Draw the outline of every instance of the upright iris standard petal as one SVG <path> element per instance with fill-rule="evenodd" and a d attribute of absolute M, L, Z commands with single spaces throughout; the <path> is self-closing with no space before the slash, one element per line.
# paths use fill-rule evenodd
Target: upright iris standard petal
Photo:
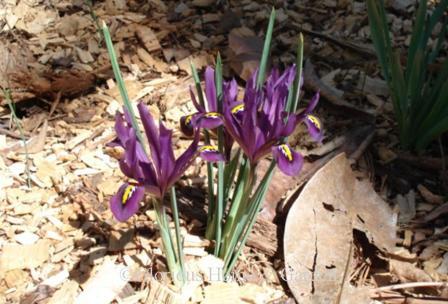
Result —
<path fill-rule="evenodd" d="M 323 138 L 322 125 L 321 121 L 315 116 L 310 114 L 307 114 L 304 121 L 312 138 L 317 142 L 321 142 Z"/>
<path fill-rule="evenodd" d="M 149 111 L 144 103 L 141 102 L 137 105 L 140 115 L 150 148 L 151 152 L 151 156 L 156 172 L 160 171 L 161 165 L 161 158 L 162 154 L 161 153 L 160 140 L 157 127 L 153 118 Z"/>
<path fill-rule="evenodd" d="M 126 183 L 121 186 L 116 194 L 111 198 L 110 203 L 111 210 L 113 214 L 118 221 L 125 221 L 137 212 L 139 208 L 139 204 L 142 200 L 145 192 L 144 187 L 140 186 L 133 185 Z"/>
<path fill-rule="evenodd" d="M 225 161 L 225 157 L 221 154 L 216 146 L 209 145 L 205 145 L 201 147 L 200 146 L 199 151 L 200 157 L 209 162 L 212 162 Z"/>
<path fill-rule="evenodd" d="M 207 67 L 205 73 L 205 93 L 207 100 L 208 107 L 208 111 L 212 112 L 216 112 L 217 110 L 217 104 L 216 89 L 215 76 L 215 72 L 213 68 L 209 67 Z"/>
<path fill-rule="evenodd" d="M 162 187 L 167 188 L 166 184 L 169 178 L 173 171 L 175 164 L 175 158 L 173 149 L 172 144 L 172 130 L 168 129 L 161 122 L 159 123 L 160 153 L 161 165 L 160 172 L 160 176 L 159 180 L 161 183 Z"/>
<path fill-rule="evenodd" d="M 281 144 L 273 147 L 272 152 L 275 159 L 280 170 L 285 174 L 289 176 L 294 176 L 298 174 L 302 168 L 303 164 L 303 157 L 298 153 L 291 149 L 290 145 L 285 144 Z"/>

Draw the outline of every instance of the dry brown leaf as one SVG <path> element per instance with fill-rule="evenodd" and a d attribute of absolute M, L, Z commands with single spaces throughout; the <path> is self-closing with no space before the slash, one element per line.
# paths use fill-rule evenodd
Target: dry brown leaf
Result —
<path fill-rule="evenodd" d="M 417 267 L 412 263 L 400 261 L 392 259 L 389 263 L 390 268 L 390 272 L 399 278 L 401 282 L 429 282 L 433 279 L 423 270 Z"/>
<path fill-rule="evenodd" d="M 238 28 L 232 30 L 229 35 L 229 62 L 232 69 L 244 80 L 248 80 L 252 74 L 258 67 L 263 47 L 263 40 L 246 28 Z"/>
<path fill-rule="evenodd" d="M 311 178 L 291 208 L 286 221 L 284 244 L 286 271 L 289 286 L 297 300 L 301 303 L 322 303 L 340 298 L 342 303 L 352 303 L 348 300 L 354 295 L 359 296 L 358 290 L 353 290 L 346 281 L 351 271 L 349 264 L 352 253 L 353 229 L 359 230 L 365 233 L 370 242 L 379 248 L 387 252 L 392 252 L 395 247 L 395 229 L 396 223 L 394 215 L 388 206 L 373 189 L 369 181 L 359 181 L 354 175 L 347 159 L 343 153 L 332 159 Z"/>
<path fill-rule="evenodd" d="M 48 125 L 48 121 L 46 119 L 38 135 L 34 137 L 27 141 L 27 153 L 32 154 L 38 153 L 39 152 L 43 150 L 45 146 L 45 141 L 47 134 Z M 21 153 L 25 153 L 25 149 L 26 148 L 22 147 L 16 152 Z"/>

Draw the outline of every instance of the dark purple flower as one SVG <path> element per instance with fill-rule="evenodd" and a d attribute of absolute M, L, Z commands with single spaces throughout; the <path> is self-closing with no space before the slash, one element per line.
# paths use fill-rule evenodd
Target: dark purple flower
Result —
<path fill-rule="evenodd" d="M 311 114 L 319 99 L 319 94 L 315 95 L 307 108 L 299 114 L 285 112 L 289 91 L 295 77 L 295 66 L 291 66 L 282 74 L 274 68 L 261 89 L 256 89 L 256 80 L 257 70 L 248 81 L 246 85 L 243 103 L 237 103 L 232 107 L 226 107 L 224 113 L 224 124 L 227 131 L 240 146 L 251 162 L 255 164 L 263 157 L 271 152 L 279 168 L 284 174 L 292 176 L 298 174 L 303 164 L 303 157 L 282 141 L 294 131 L 297 124 L 304 121 L 312 137 L 317 140 L 322 140 L 321 122 Z"/>
<path fill-rule="evenodd" d="M 121 221 L 125 220 L 134 214 L 138 209 L 139 202 L 143 199 L 144 189 L 161 200 L 163 198 L 167 190 L 180 178 L 192 161 L 197 151 L 199 139 L 199 132 L 194 132 L 195 134 L 193 141 L 180 157 L 175 158 L 172 144 L 172 130 L 167 129 L 160 121 L 158 128 L 153 118 L 144 104 L 140 103 L 138 108 L 150 148 L 150 157 L 147 156 L 136 136 L 135 131 L 132 127 L 129 119 L 124 119 L 122 114 L 117 114 L 115 128 L 117 132 L 117 139 L 110 144 L 114 145 L 118 145 L 124 148 L 125 152 L 123 157 L 120 161 L 120 168 L 125 175 L 135 180 L 136 184 L 126 184 L 122 185 L 116 195 L 111 198 L 111 209 L 116 218 Z M 124 117 L 130 117 L 125 109 Z"/>
<path fill-rule="evenodd" d="M 182 117 L 180 121 L 181 131 L 188 136 L 192 136 L 196 127 L 213 130 L 222 125 L 223 125 L 223 113 L 218 113 L 218 103 L 216 93 L 215 72 L 213 68 L 207 66 L 205 73 L 205 96 L 206 106 L 203 106 L 199 104 L 191 86 L 190 89 L 190 93 L 192 101 L 197 111 L 196 113 L 190 114 Z M 241 102 L 237 102 L 238 87 L 235 78 L 230 81 L 223 81 L 223 101 L 224 107 L 234 107 L 242 104 Z M 224 130 L 224 147 L 226 159 L 229 159 L 232 146 L 234 141 L 230 135 Z"/>

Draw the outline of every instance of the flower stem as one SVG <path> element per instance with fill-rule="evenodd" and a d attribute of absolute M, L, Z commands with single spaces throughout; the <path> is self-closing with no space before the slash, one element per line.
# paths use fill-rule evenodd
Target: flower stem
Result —
<path fill-rule="evenodd" d="M 166 257 L 169 270 L 173 281 L 176 286 L 181 287 L 181 283 L 177 279 L 177 275 L 179 271 L 179 267 L 176 261 L 175 252 L 170 231 L 165 208 L 162 203 L 159 199 L 154 199 L 153 202 L 156 214 L 156 218 L 159 225 L 160 233 Z"/>
<path fill-rule="evenodd" d="M 180 226 L 178 208 L 177 204 L 176 191 L 174 185 L 170 190 L 170 195 L 171 207 L 173 215 L 175 226 L 175 232 L 177 248 L 177 259 L 180 272 L 181 270 L 182 285 L 185 284 L 185 269 L 184 260 L 183 247 L 183 243 L 180 231 Z"/>
<path fill-rule="evenodd" d="M 233 252 L 234 241 L 232 241 L 236 236 L 236 231 L 240 222 L 242 216 L 247 206 L 255 179 L 256 166 L 252 165 L 248 159 L 244 166 L 239 170 L 244 170 L 243 176 L 240 182 L 243 184 L 242 188 L 242 192 L 241 199 L 237 198 L 233 203 L 225 224 L 224 231 L 224 246 L 220 253 L 220 257 L 224 259 L 228 256 L 230 252 Z"/>
<path fill-rule="evenodd" d="M 256 221 L 257 215 L 263 202 L 271 180 L 273 175 L 276 163 L 273 159 L 262 180 L 260 182 L 251 200 L 250 201 L 249 208 L 246 219 L 248 220 L 247 222 L 244 220 L 240 230 L 237 232 L 238 236 L 239 244 L 237 241 L 232 247 L 233 249 L 225 259 L 224 270 L 224 277 L 228 276 L 228 275 L 233 268 L 241 252 L 245 245 L 247 239 Z"/>
<path fill-rule="evenodd" d="M 214 254 L 219 256 L 219 253 L 221 245 L 222 223 L 224 200 L 224 162 L 220 161 L 219 163 L 218 161 L 218 193 L 216 211 L 216 221 L 215 219 L 216 230 L 215 241 L 216 241 Z"/>

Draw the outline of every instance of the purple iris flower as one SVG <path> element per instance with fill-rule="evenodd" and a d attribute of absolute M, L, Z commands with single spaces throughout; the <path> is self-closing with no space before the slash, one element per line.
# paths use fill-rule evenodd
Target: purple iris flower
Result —
<path fill-rule="evenodd" d="M 291 134 L 299 122 L 304 121 L 308 127 L 313 138 L 320 140 L 322 135 L 320 121 L 314 116 L 310 114 L 318 102 L 319 97 L 317 93 L 306 110 L 298 114 L 285 112 L 289 91 L 295 76 L 295 66 L 291 66 L 282 75 L 276 70 L 272 71 L 261 89 L 256 88 L 256 71 L 246 85 L 244 99 L 239 112 L 236 116 L 235 107 L 225 107 L 224 114 L 224 124 L 227 131 L 240 146 L 252 164 L 256 164 L 260 159 L 271 152 L 279 168 L 284 174 L 292 176 L 298 174 L 303 165 L 303 157 L 292 149 L 288 144 L 283 143 L 283 139 Z"/>
<path fill-rule="evenodd" d="M 118 138 L 111 143 L 112 146 L 117 145 L 123 147 L 125 152 L 120 162 L 120 168 L 124 174 L 136 182 L 130 183 L 126 183 L 121 186 L 118 191 L 111 199 L 110 204 L 112 212 L 118 221 L 125 221 L 138 211 L 139 205 L 143 198 L 146 191 L 150 193 L 159 199 L 163 199 L 166 192 L 181 176 L 191 163 L 197 152 L 199 137 L 199 132 L 195 132 L 194 140 L 187 149 L 176 160 L 172 145 L 172 130 L 168 129 L 160 122 L 158 128 L 152 116 L 144 104 L 140 103 L 138 108 L 151 152 L 147 155 L 137 138 L 136 133 L 130 122 L 130 117 L 126 110 L 124 115 L 117 113 L 116 117 L 115 128 Z"/>
<path fill-rule="evenodd" d="M 180 126 L 183 133 L 188 136 L 193 136 L 195 127 L 200 127 L 213 130 L 222 125 L 223 123 L 223 113 L 218 111 L 218 102 L 216 94 L 215 72 L 213 68 L 207 66 L 205 73 L 205 89 L 206 107 L 199 104 L 191 86 L 190 89 L 190 93 L 192 101 L 197 111 L 196 113 L 190 114 L 182 117 L 180 121 Z M 223 81 L 223 103 L 228 107 L 234 107 L 240 104 L 236 100 L 237 98 L 238 88 L 235 78 L 230 81 Z M 233 138 L 224 129 L 224 149 L 225 158 L 218 155 L 211 155 L 212 151 L 216 153 L 218 152 L 215 148 L 210 149 L 211 146 L 205 146 L 208 148 L 203 150 L 208 153 L 203 158 L 207 159 L 220 160 L 229 159 L 232 146 L 234 142 Z M 200 156 L 204 156 L 202 152 Z"/>

